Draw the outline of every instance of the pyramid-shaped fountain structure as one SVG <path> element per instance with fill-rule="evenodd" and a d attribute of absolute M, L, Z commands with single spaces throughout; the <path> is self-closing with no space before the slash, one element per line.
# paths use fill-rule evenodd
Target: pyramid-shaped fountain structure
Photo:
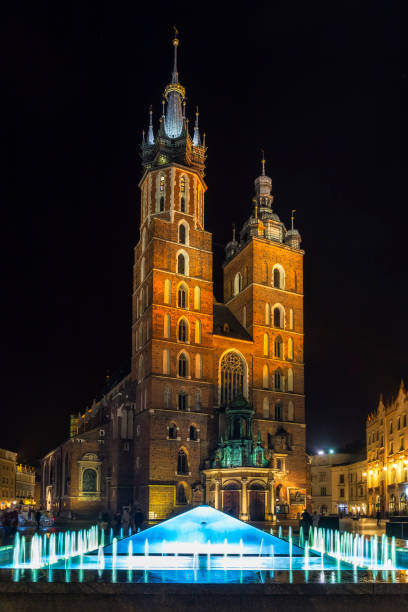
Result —
<path fill-rule="evenodd" d="M 289 542 L 276 537 L 228 515 L 207 505 L 200 505 L 177 516 L 117 542 L 117 555 L 128 555 L 130 541 L 132 545 L 132 551 L 134 555 L 153 554 L 176 554 L 180 555 L 207 554 L 210 547 L 212 554 L 242 555 L 269 555 L 273 549 L 275 555 L 282 556 L 289 556 Z M 292 556 L 303 556 L 304 550 L 296 546 L 292 546 Z M 104 556 L 112 555 L 113 548 L 111 544 L 104 548 Z"/>

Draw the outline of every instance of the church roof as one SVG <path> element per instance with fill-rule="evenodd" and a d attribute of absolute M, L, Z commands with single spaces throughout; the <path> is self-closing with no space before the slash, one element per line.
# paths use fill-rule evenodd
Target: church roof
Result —
<path fill-rule="evenodd" d="M 213 307 L 214 323 L 214 332 L 215 334 L 247 341 L 252 341 L 252 338 L 225 304 L 215 302 Z"/>

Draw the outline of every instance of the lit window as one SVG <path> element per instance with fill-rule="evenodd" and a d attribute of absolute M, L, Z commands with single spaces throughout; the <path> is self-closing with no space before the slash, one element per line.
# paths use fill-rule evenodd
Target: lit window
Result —
<path fill-rule="evenodd" d="M 181 193 L 184 193 L 185 191 L 185 178 L 183 177 L 181 177 L 180 185 L 180 189 Z"/>
<path fill-rule="evenodd" d="M 165 180 L 163 176 L 161 177 L 160 178 L 160 191 L 163 192 L 164 192 L 165 184 Z"/>
<path fill-rule="evenodd" d="M 242 291 L 242 277 L 241 273 L 237 273 L 234 278 L 234 295 L 236 295 Z"/>

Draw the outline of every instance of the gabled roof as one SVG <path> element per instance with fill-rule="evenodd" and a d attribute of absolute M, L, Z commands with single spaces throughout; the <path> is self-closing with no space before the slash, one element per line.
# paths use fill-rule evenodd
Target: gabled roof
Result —
<path fill-rule="evenodd" d="M 252 341 L 252 339 L 248 332 L 244 328 L 225 304 L 215 302 L 213 306 L 214 324 L 214 334 L 247 341 Z"/>

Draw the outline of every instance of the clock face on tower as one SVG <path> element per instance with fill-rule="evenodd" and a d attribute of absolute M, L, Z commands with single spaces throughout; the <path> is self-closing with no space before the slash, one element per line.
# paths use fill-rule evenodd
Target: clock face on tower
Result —
<path fill-rule="evenodd" d="M 160 155 L 158 160 L 160 165 L 163 165 L 167 163 L 167 159 L 165 155 Z"/>

